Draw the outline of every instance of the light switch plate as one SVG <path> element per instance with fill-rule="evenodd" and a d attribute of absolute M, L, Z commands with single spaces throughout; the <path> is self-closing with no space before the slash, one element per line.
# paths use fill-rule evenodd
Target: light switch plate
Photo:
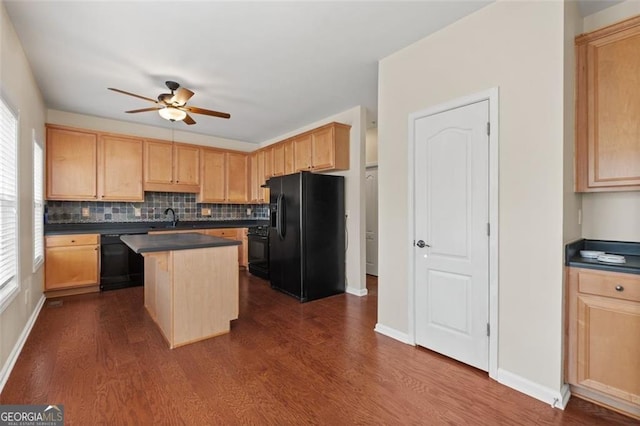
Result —
<path fill-rule="evenodd" d="M 202 208 L 201 211 L 201 216 L 211 216 L 211 209 L 209 208 Z"/>
<path fill-rule="evenodd" d="M 139 208 L 134 208 L 134 216 L 136 217 L 140 217 L 141 215 L 141 209 Z"/>

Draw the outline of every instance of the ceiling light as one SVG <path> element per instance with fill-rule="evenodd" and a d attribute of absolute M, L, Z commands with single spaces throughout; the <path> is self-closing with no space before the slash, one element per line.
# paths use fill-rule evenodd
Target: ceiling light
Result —
<path fill-rule="evenodd" d="M 159 110 L 158 111 L 160 116 L 165 119 L 171 121 L 180 121 L 185 118 L 187 114 L 186 112 L 171 106 L 168 106 Z"/>

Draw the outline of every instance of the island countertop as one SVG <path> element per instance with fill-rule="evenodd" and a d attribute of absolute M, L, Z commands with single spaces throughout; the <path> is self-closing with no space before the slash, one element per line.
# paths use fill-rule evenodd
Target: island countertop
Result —
<path fill-rule="evenodd" d="M 183 250 L 212 247 L 235 246 L 242 244 L 239 241 L 189 232 L 190 233 L 162 234 L 158 234 L 148 235 L 144 234 L 136 235 L 124 235 L 119 238 L 136 253 L 162 252 L 166 251 Z"/>

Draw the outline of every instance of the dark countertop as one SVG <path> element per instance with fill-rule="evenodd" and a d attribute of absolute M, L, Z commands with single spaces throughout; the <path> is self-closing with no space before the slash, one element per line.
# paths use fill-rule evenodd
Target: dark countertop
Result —
<path fill-rule="evenodd" d="M 640 274 L 640 243 L 634 242 L 622 242 L 598 240 L 581 239 L 565 245 L 565 265 L 569 266 L 617 272 L 636 274 Z M 603 251 L 608 254 L 624 255 L 626 263 L 620 264 L 603 263 L 595 259 L 584 258 L 580 256 L 580 250 L 592 250 Z"/>
<path fill-rule="evenodd" d="M 205 235 L 193 232 L 195 233 L 162 234 L 148 235 L 143 234 L 137 235 L 124 235 L 119 238 L 136 253 L 160 252 L 204 248 L 228 246 L 240 245 L 241 242 L 233 240 Z"/>
<path fill-rule="evenodd" d="M 113 222 L 91 223 L 59 224 L 45 224 L 44 231 L 44 235 L 69 234 L 94 233 L 105 234 L 142 234 L 152 231 L 196 229 L 229 228 L 241 228 L 268 224 L 268 220 L 260 219 L 262 220 L 233 220 L 211 221 L 192 221 L 178 222 L 175 228 L 170 227 L 171 223 L 166 221 L 157 222 Z"/>

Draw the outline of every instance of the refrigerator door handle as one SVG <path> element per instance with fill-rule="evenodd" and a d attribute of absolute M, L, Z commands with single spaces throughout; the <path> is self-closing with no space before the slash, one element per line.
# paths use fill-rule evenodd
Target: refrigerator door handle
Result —
<path fill-rule="evenodd" d="M 279 194 L 277 200 L 277 208 L 276 227 L 276 231 L 280 239 L 284 241 L 285 233 L 284 226 L 285 222 L 284 199 L 284 194 Z"/>

